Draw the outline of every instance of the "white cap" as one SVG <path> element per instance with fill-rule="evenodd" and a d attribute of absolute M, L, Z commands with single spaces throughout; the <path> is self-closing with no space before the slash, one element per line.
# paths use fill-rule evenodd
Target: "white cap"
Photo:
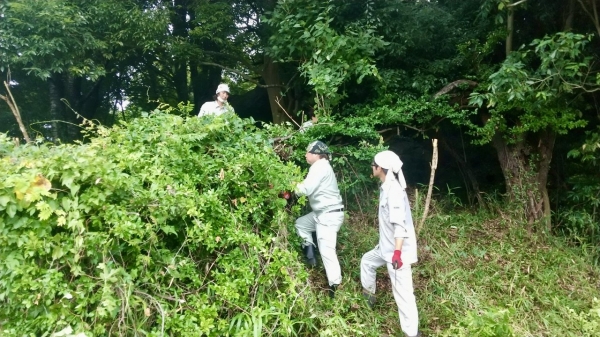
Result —
<path fill-rule="evenodd" d="M 228 85 L 226 84 L 219 84 L 216 90 L 216 94 L 217 94 L 224 91 L 228 93 L 230 93 L 230 90 Z"/>

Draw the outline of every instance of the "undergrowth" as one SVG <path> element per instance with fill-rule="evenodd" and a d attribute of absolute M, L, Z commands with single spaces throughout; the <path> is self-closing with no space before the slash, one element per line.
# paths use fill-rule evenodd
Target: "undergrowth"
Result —
<path fill-rule="evenodd" d="M 594 298 L 598 296 L 600 270 L 591 264 L 591 257 L 585 249 L 569 246 L 565 240 L 526 231 L 526 224 L 515 222 L 501 213 L 475 212 L 458 212 L 446 214 L 433 211 L 419 235 L 419 262 L 413 266 L 413 276 L 420 317 L 420 328 L 424 336 L 600 336 L 600 305 Z M 343 270 L 348 278 L 343 288 L 350 298 L 360 293 L 360 257 L 377 243 L 377 231 L 376 212 L 364 214 L 351 214 L 340 235 L 339 253 Z M 371 336 L 402 336 L 396 307 L 385 268 L 380 268 L 378 275 L 378 301 L 372 312 L 361 304 L 361 310 L 367 310 Z M 418 219 L 416 211 L 413 216 Z"/>

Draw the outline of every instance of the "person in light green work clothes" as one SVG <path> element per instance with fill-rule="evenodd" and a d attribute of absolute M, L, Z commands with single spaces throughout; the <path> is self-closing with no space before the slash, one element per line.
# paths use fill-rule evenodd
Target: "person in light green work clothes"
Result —
<path fill-rule="evenodd" d="M 306 178 L 295 187 L 296 194 L 307 196 L 312 212 L 297 219 L 295 225 L 298 234 L 303 240 L 303 251 L 308 265 L 314 267 L 317 263 L 315 252 L 315 248 L 318 247 L 328 279 L 330 297 L 334 297 L 336 289 L 342 280 L 341 268 L 336 252 L 337 234 L 344 220 L 344 207 L 334 172 L 329 161 L 331 154 L 327 145 L 320 141 L 314 141 L 308 145 L 305 157 L 307 162 L 311 165 Z M 312 232 L 316 232 L 317 243 L 313 241 Z"/>

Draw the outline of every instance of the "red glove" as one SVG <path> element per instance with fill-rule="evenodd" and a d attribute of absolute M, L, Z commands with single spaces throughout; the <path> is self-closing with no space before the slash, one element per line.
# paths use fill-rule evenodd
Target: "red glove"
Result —
<path fill-rule="evenodd" d="M 394 269 L 398 269 L 402 267 L 403 263 L 401 259 L 401 251 L 399 250 L 395 250 L 392 259 L 392 265 Z"/>

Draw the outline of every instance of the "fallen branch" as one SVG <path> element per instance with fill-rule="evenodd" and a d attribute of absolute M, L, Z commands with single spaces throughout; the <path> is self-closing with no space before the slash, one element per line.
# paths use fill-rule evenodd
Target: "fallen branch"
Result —
<path fill-rule="evenodd" d="M 461 79 L 450 83 L 434 94 L 433 98 L 438 98 L 438 97 L 448 93 L 458 87 L 465 85 L 469 86 L 471 88 L 475 87 L 479 84 L 477 82 L 470 80 Z"/>
<path fill-rule="evenodd" d="M 282 110 L 293 123 L 300 128 L 300 124 L 297 123 L 289 114 L 282 106 L 280 103 L 279 98 L 280 97 L 276 97 L 275 101 Z"/>
<path fill-rule="evenodd" d="M 423 214 L 421 220 L 417 226 L 416 233 L 418 235 L 423 226 L 428 214 L 431 198 L 432 193 L 435 174 L 436 168 L 437 170 L 438 156 L 437 139 L 433 139 L 433 150 L 431 166 L 431 171 L 429 185 L 424 209 Z"/>

